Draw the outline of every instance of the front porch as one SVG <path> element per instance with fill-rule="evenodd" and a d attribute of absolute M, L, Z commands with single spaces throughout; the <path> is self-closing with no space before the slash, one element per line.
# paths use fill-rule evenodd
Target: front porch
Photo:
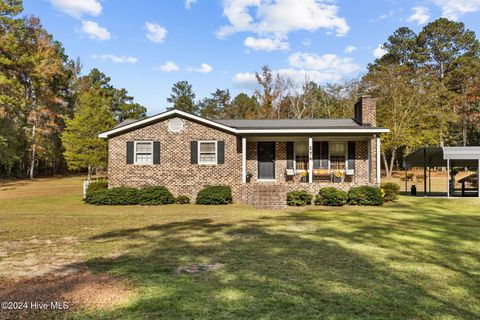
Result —
<path fill-rule="evenodd" d="M 380 142 L 378 136 L 317 136 L 313 137 L 295 136 L 277 137 L 242 137 L 242 162 L 243 184 L 271 184 L 302 187 L 306 188 L 312 184 L 316 186 L 336 186 L 343 189 L 353 185 L 363 185 L 367 184 L 378 185 L 380 181 L 380 161 L 379 157 Z"/>

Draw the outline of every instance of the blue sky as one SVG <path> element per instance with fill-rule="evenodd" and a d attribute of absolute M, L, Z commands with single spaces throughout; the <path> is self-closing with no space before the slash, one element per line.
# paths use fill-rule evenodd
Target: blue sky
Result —
<path fill-rule="evenodd" d="M 413 0 L 367 0 L 171 0 L 24 0 L 25 13 L 38 16 L 48 31 L 63 44 L 69 57 L 81 59 L 84 74 L 93 68 L 98 68 L 112 78 L 112 83 L 117 87 L 126 88 L 136 101 L 147 107 L 150 115 L 163 111 L 168 104 L 166 100 L 174 83 L 185 79 L 192 83 L 198 100 L 207 96 L 217 88 L 230 90 L 233 96 L 240 92 L 252 93 L 255 85 L 254 74 L 266 63 L 275 71 L 300 83 L 306 78 L 321 83 L 356 77 L 364 72 L 367 64 L 383 53 L 379 46 L 398 27 L 407 26 L 417 32 L 428 22 L 442 16 L 464 22 L 466 27 L 480 34 L 480 0 Z"/>

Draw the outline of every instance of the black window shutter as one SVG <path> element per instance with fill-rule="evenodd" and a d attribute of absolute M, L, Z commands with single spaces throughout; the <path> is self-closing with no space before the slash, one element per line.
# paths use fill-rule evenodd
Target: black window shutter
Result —
<path fill-rule="evenodd" d="M 353 141 L 349 141 L 348 144 L 348 169 L 355 169 L 355 142 Z"/>
<path fill-rule="evenodd" d="M 160 164 L 160 142 L 158 141 L 154 141 L 153 144 L 153 164 Z"/>
<path fill-rule="evenodd" d="M 329 143 L 324 141 L 325 142 L 321 142 L 321 168 L 326 169 L 328 168 L 329 156 Z"/>
<path fill-rule="evenodd" d="M 191 147 L 190 145 L 191 153 L 191 164 L 198 164 L 198 141 L 191 141 Z"/>
<path fill-rule="evenodd" d="M 320 151 L 321 145 L 320 141 L 313 141 L 313 168 L 316 169 L 321 168 L 321 158 Z"/>
<path fill-rule="evenodd" d="M 225 145 L 224 141 L 217 141 L 217 148 L 218 148 L 217 152 L 218 152 L 217 156 L 218 164 L 224 164 L 225 160 Z"/>
<path fill-rule="evenodd" d="M 294 169 L 294 142 L 289 141 L 288 143 L 287 141 L 287 169 Z"/>
<path fill-rule="evenodd" d="M 127 162 L 125 163 L 129 164 L 133 164 L 134 162 L 134 142 L 132 141 L 128 141 L 127 144 Z"/>

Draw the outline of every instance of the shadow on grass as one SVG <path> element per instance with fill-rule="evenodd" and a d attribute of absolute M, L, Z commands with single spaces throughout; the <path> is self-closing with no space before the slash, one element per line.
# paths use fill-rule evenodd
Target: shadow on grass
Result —
<path fill-rule="evenodd" d="M 478 251 L 467 252 L 458 246 L 461 241 L 479 241 L 478 233 L 473 232 L 479 221 L 477 217 L 454 217 L 448 214 L 439 214 L 435 208 L 426 209 L 424 214 L 415 216 L 416 205 L 392 205 L 392 216 L 358 213 L 355 207 L 346 208 L 341 211 L 320 211 L 288 212 L 263 217 L 254 222 L 245 220 L 234 224 L 217 223 L 210 219 L 195 219 L 140 228 L 124 229 L 95 236 L 91 240 L 136 241 L 131 251 L 115 258 L 94 258 L 86 263 L 94 271 L 111 273 L 128 277 L 140 291 L 130 305 L 104 314 L 105 318 L 129 317 L 146 318 L 299 318 L 377 318 L 410 319 L 444 317 L 471 319 L 478 318 L 480 310 L 478 302 L 478 263 L 469 264 L 465 254 L 478 261 Z M 220 270 L 194 273 L 175 272 L 181 267 L 216 263 L 224 265 Z M 448 286 L 460 286 L 465 293 L 457 296 L 441 291 Z M 412 215 L 411 219 L 395 218 L 395 211 Z M 436 276 L 443 271 L 446 283 L 436 283 Z"/>

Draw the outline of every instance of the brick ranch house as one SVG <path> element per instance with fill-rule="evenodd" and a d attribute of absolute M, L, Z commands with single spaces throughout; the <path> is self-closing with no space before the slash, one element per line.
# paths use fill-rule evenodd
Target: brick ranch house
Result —
<path fill-rule="evenodd" d="M 331 186 L 346 190 L 356 185 L 378 185 L 380 181 L 380 134 L 390 130 L 376 127 L 376 109 L 375 100 L 368 96 L 362 96 L 355 105 L 355 119 L 251 120 L 211 120 L 177 110 L 173 110 L 135 121 L 127 120 L 109 131 L 101 133 L 98 137 L 108 139 L 108 178 L 110 187 L 124 186 L 139 187 L 154 185 L 166 186 L 175 196 L 185 195 L 194 200 L 198 191 L 208 185 L 227 185 L 231 187 L 234 203 L 251 204 L 261 207 L 277 207 L 285 205 L 286 192 L 302 188 L 314 194 L 322 187 Z"/>

